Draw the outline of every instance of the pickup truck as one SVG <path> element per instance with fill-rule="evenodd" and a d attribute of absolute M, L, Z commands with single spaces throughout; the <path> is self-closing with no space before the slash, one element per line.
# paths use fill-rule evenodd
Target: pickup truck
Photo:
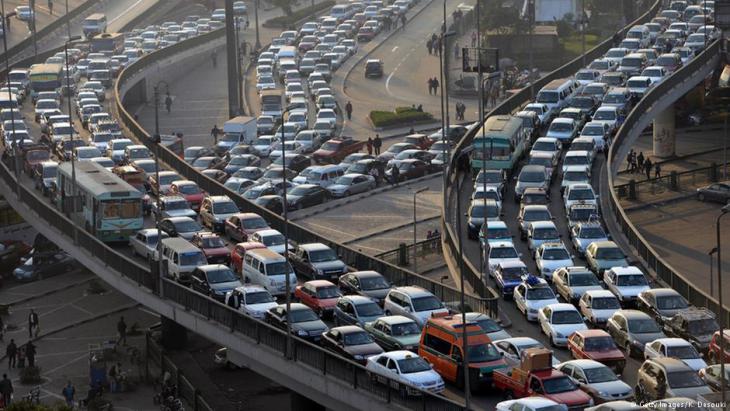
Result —
<path fill-rule="evenodd" d="M 334 138 L 327 141 L 317 150 L 313 154 L 313 158 L 318 164 L 326 163 L 335 164 L 340 163 L 346 156 L 360 151 L 366 142 L 362 141 L 357 141 L 349 137 L 343 137 L 339 138 Z"/>
<path fill-rule="evenodd" d="M 50 160 L 50 151 L 47 146 L 40 144 L 35 144 L 33 145 L 26 145 L 22 147 L 23 161 L 23 167 L 26 174 L 31 175 L 35 167 L 41 163 Z"/>

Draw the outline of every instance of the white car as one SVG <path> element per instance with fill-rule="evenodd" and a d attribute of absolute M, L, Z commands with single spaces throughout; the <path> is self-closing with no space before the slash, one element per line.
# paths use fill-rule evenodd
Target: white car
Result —
<path fill-rule="evenodd" d="M 561 180 L 561 192 L 568 186 L 572 184 L 576 184 L 580 183 L 585 184 L 591 184 L 591 168 L 588 166 L 570 165 L 572 166 L 567 166 L 563 172 L 563 177 Z"/>
<path fill-rule="evenodd" d="M 645 344 L 644 357 L 647 359 L 662 357 L 673 357 L 681 360 L 696 372 L 708 366 L 701 355 L 691 343 L 681 338 L 660 338 Z"/>
<path fill-rule="evenodd" d="M 566 188 L 564 196 L 564 206 L 567 215 L 571 207 L 576 204 L 591 204 L 597 207 L 599 206 L 598 201 L 598 197 L 595 193 L 591 185 L 587 184 L 573 184 Z"/>
<path fill-rule="evenodd" d="M 275 252 L 283 255 L 285 251 L 285 237 L 278 231 L 274 229 L 268 229 L 255 232 L 250 237 L 249 241 L 258 242 L 264 244 L 266 247 Z M 289 250 L 293 250 L 294 248 L 292 244 L 289 244 Z"/>
<path fill-rule="evenodd" d="M 513 295 L 513 299 L 517 307 L 526 317 L 528 321 L 537 321 L 539 310 L 545 306 L 558 303 L 557 297 L 546 281 L 540 278 L 539 279 L 530 281 L 529 279 L 514 288 Z"/>
<path fill-rule="evenodd" d="M 531 111 L 536 113 L 538 117 L 541 126 L 548 124 L 551 116 L 551 112 L 549 108 L 546 104 L 542 103 L 530 103 L 525 106 L 524 111 Z"/>
<path fill-rule="evenodd" d="M 334 128 L 336 124 L 337 119 L 337 115 L 334 109 L 330 108 L 323 108 L 318 111 L 316 117 L 317 120 L 327 120 L 330 124 L 330 126 Z"/>
<path fill-rule="evenodd" d="M 597 109 L 592 118 L 592 122 L 600 122 L 609 125 L 609 133 L 613 134 L 617 130 L 619 126 L 619 119 L 620 115 L 618 107 L 608 106 L 603 106 L 603 105 Z"/>
<path fill-rule="evenodd" d="M 226 16 L 225 13 L 225 9 L 214 9 L 211 15 L 211 20 L 217 21 L 221 21 L 221 22 L 225 21 Z"/>
<path fill-rule="evenodd" d="M 73 148 L 73 157 L 78 161 L 88 161 L 96 157 L 101 157 L 102 155 L 101 151 L 97 147 L 93 146 L 84 146 L 78 147 Z"/>
<path fill-rule="evenodd" d="M 513 238 L 507 226 L 503 221 L 499 220 L 500 221 L 487 221 L 485 225 L 483 225 L 480 231 L 480 243 L 483 249 L 488 245 L 491 246 L 498 243 L 513 242 Z"/>
<path fill-rule="evenodd" d="M 257 80 L 256 87 L 259 92 L 264 91 L 262 90 L 276 89 L 276 84 L 273 76 L 269 75 L 261 75 Z"/>
<path fill-rule="evenodd" d="M 552 221 L 536 221 L 529 224 L 527 231 L 528 247 L 532 252 L 536 252 L 537 250 L 542 244 L 559 242 L 561 241 L 560 234 L 555 223 Z"/>
<path fill-rule="evenodd" d="M 265 288 L 258 285 L 244 285 L 226 293 L 225 300 L 225 304 L 238 310 L 252 317 L 263 320 L 267 311 L 272 308 L 278 305 L 275 298 Z"/>
<path fill-rule="evenodd" d="M 549 337 L 551 345 L 556 346 L 567 346 L 568 337 L 576 331 L 588 329 L 580 313 L 572 304 L 565 303 L 549 304 L 538 311 L 538 319 L 542 332 Z"/>
<path fill-rule="evenodd" d="M 410 351 L 403 350 L 387 352 L 367 358 L 366 368 L 371 374 L 372 378 L 380 383 L 389 385 L 392 384 L 391 380 L 407 384 L 432 393 L 441 393 L 445 388 L 445 384 L 442 378 L 437 372 L 432 369 L 430 364 L 418 355 Z M 409 390 L 408 394 L 419 395 L 418 391 L 414 391 Z"/>
<path fill-rule="evenodd" d="M 528 398 L 523 398 L 499 402 L 496 406 L 496 411 L 568 411 L 567 405 L 558 403 L 549 399 L 541 397 L 526 397 Z"/>
<path fill-rule="evenodd" d="M 622 304 L 630 303 L 635 301 L 640 293 L 651 288 L 646 277 L 640 269 L 634 266 L 626 267 L 614 267 L 609 269 L 604 272 L 604 280 L 608 290 L 614 294 Z"/>
<path fill-rule="evenodd" d="M 555 270 L 553 274 L 553 283 L 559 295 L 567 302 L 575 303 L 588 291 L 599 290 L 603 291 L 601 283 L 594 273 L 586 267 L 572 266 L 567 266 Z"/>
<path fill-rule="evenodd" d="M 607 290 L 599 289 L 601 290 L 589 290 L 584 293 L 580 299 L 578 305 L 579 310 L 584 317 L 593 325 L 600 328 L 604 328 L 609 317 L 616 311 L 622 308 L 615 295 Z"/>
<path fill-rule="evenodd" d="M 666 68 L 659 66 L 649 66 L 642 71 L 641 76 L 647 77 L 647 78 L 651 79 L 652 83 L 656 84 L 663 80 L 668 74 Z"/>
<path fill-rule="evenodd" d="M 511 364 L 516 366 L 520 364 L 522 351 L 531 348 L 545 348 L 543 344 L 536 340 L 530 337 L 513 337 L 500 340 L 493 340 L 493 343 L 496 349 L 503 354 L 506 360 Z M 560 363 L 554 356 L 551 356 L 552 360 L 552 366 L 554 367 Z"/>
<path fill-rule="evenodd" d="M 386 315 L 401 315 L 413 319 L 421 328 L 425 323 L 431 316 L 449 313 L 448 310 L 438 298 L 428 291 L 422 288 L 415 286 L 404 286 L 404 287 L 391 288 L 384 300 L 383 307 Z"/>
<path fill-rule="evenodd" d="M 530 152 L 531 157 L 535 153 L 547 153 L 552 155 L 556 155 L 560 153 L 562 145 L 558 139 L 550 137 L 540 137 L 534 143 Z"/>
<path fill-rule="evenodd" d="M 376 185 L 374 177 L 367 175 L 351 173 L 353 174 L 346 174 L 338 178 L 333 185 L 326 188 L 331 193 L 333 197 L 345 197 L 374 189 Z"/>
<path fill-rule="evenodd" d="M 277 138 L 272 135 L 267 135 L 263 136 L 260 136 L 252 142 L 252 147 L 255 153 L 260 157 L 264 158 L 268 157 Z"/>
<path fill-rule="evenodd" d="M 581 389 L 593 397 L 596 402 L 605 402 L 615 400 L 625 400 L 633 397 L 633 389 L 618 377 L 611 368 L 597 361 L 588 359 L 577 359 L 562 363 L 555 368 L 572 377 L 577 382 Z"/>
<path fill-rule="evenodd" d="M 490 276 L 492 276 L 496 268 L 500 263 L 515 262 L 521 262 L 521 256 L 517 251 L 513 243 L 511 242 L 490 243 L 487 257 L 488 265 L 488 272 Z M 484 252 L 483 248 L 481 252 Z"/>
<path fill-rule="evenodd" d="M 584 255 L 585 251 L 590 244 L 594 242 L 607 241 L 609 240 L 608 236 L 600 223 L 579 223 L 570 228 L 570 233 L 572 244 L 581 255 Z"/>
<path fill-rule="evenodd" d="M 288 117 L 287 122 L 298 126 L 300 131 L 306 129 L 308 126 L 308 115 L 306 111 L 302 111 L 298 110 L 299 111 L 294 111 L 290 112 Z"/>
<path fill-rule="evenodd" d="M 552 281 L 555 270 L 565 267 L 570 267 L 574 265 L 573 257 L 568 251 L 562 241 L 557 242 L 547 242 L 540 245 L 535 251 L 535 255 L 534 255 L 539 274 L 549 281 Z"/>
<path fill-rule="evenodd" d="M 144 258 L 148 261 L 156 260 L 156 250 L 158 238 L 164 239 L 170 237 L 165 231 L 160 231 L 156 228 L 146 228 L 138 231 L 134 236 L 130 236 L 129 243 L 132 249 L 132 254 Z"/>
<path fill-rule="evenodd" d="M 595 156 L 596 152 L 603 151 L 605 147 L 605 139 L 612 134 L 611 126 L 603 122 L 594 122 L 590 121 L 584 125 L 578 138 L 584 137 L 589 138 L 593 141 L 594 145 L 593 155 Z"/>

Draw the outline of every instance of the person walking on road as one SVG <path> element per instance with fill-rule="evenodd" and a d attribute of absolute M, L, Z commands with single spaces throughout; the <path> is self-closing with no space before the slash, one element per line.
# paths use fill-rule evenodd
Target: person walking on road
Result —
<path fill-rule="evenodd" d="M 217 51 L 214 49 L 211 54 L 211 57 L 213 68 L 216 68 L 217 66 Z"/>
<path fill-rule="evenodd" d="M 353 108 L 351 101 L 349 101 L 346 103 L 345 110 L 347 115 L 347 119 L 350 120 L 352 120 L 351 119 Z"/>
<path fill-rule="evenodd" d="M 39 325 L 39 318 L 37 313 L 31 308 L 28 318 L 28 326 L 29 338 L 33 339 L 33 337 L 38 335 Z"/>
<path fill-rule="evenodd" d="M 68 384 L 63 388 L 62 392 L 62 396 L 63 396 L 66 402 L 67 406 L 73 408 L 75 403 L 75 388 L 70 380 L 66 383 Z"/>
<path fill-rule="evenodd" d="M 30 367 L 34 367 L 35 365 L 36 348 L 32 341 L 28 341 L 26 344 L 25 349 L 25 353 L 28 360 L 28 366 Z"/>
<path fill-rule="evenodd" d="M 11 25 L 11 17 L 12 16 L 9 15 L 5 16 L 5 27 L 7 31 L 10 31 Z"/>
<path fill-rule="evenodd" d="M 471 47 L 476 47 L 477 37 L 477 32 L 475 31 L 473 31 L 471 35 Z"/>
<path fill-rule="evenodd" d="M 627 155 L 626 160 L 627 163 L 626 167 L 626 171 L 628 172 L 632 171 L 632 161 L 634 152 L 632 148 Z"/>
<path fill-rule="evenodd" d="M 438 93 L 439 82 L 437 78 L 434 77 L 432 81 L 433 83 L 434 95 L 437 95 Z"/>
<path fill-rule="evenodd" d="M 655 176 L 655 178 L 661 178 L 661 167 L 659 163 L 660 162 L 656 162 L 654 166 Z"/>
<path fill-rule="evenodd" d="M 10 379 L 8 379 L 7 375 L 3 373 L 3 377 L 0 381 L 0 393 L 2 396 L 3 406 L 6 408 L 11 404 L 12 400 L 13 387 Z"/>
<path fill-rule="evenodd" d="M 454 47 L 454 58 L 457 59 L 459 58 L 459 46 L 458 42 L 455 42 Z"/>
<path fill-rule="evenodd" d="M 118 323 L 117 324 L 117 330 L 119 337 L 117 342 L 117 346 L 121 344 L 125 346 L 127 345 L 126 337 L 127 331 L 127 326 L 124 320 L 124 316 L 121 316 Z"/>
<path fill-rule="evenodd" d="M 429 93 L 429 95 L 432 95 L 433 93 L 433 78 L 429 78 L 427 81 Z"/>
<path fill-rule="evenodd" d="M 640 152 L 636 158 L 636 163 L 637 171 L 639 174 L 643 170 L 644 164 L 644 157 L 643 152 Z"/>
<path fill-rule="evenodd" d="M 16 367 L 16 358 L 18 349 L 14 339 L 11 339 L 10 343 L 7 345 L 6 350 L 6 355 L 8 359 L 8 369 L 11 369 Z"/>
<path fill-rule="evenodd" d="M 404 13 L 400 18 L 401 22 L 402 29 L 405 29 L 406 24 L 407 20 L 407 19 Z"/>
<path fill-rule="evenodd" d="M 48 0 L 47 6 L 48 6 L 50 16 L 51 15 L 53 15 L 53 4 L 52 0 Z"/>
<path fill-rule="evenodd" d="M 650 179 L 651 172 L 653 165 L 650 159 L 648 157 L 644 162 L 644 169 L 647 180 Z"/>
<path fill-rule="evenodd" d="M 171 97 L 168 92 L 166 95 L 165 102 L 166 109 L 168 113 L 169 115 L 171 111 L 172 102 L 173 102 Z"/>
<path fill-rule="evenodd" d="M 392 180 L 391 183 L 392 185 L 397 186 L 399 181 L 399 171 L 398 167 L 394 165 L 392 168 L 391 175 Z"/>
<path fill-rule="evenodd" d="M 382 141 L 379 135 L 380 134 L 376 134 L 375 138 L 373 141 L 373 148 L 374 146 L 375 155 L 380 155 L 380 150 L 382 145 Z"/>
<path fill-rule="evenodd" d="M 368 155 L 372 155 L 373 147 L 373 141 L 371 137 L 368 137 L 366 144 Z"/>
<path fill-rule="evenodd" d="M 212 136 L 214 140 L 214 144 L 217 144 L 218 141 L 218 137 L 221 132 L 221 130 L 216 126 L 218 125 L 214 125 L 211 131 L 211 136 Z"/>
<path fill-rule="evenodd" d="M 379 172 L 377 166 L 373 166 L 369 172 L 369 175 L 372 176 L 375 182 L 376 187 L 379 186 L 380 182 Z"/>
<path fill-rule="evenodd" d="M 433 43 L 431 39 L 429 38 L 426 43 L 427 50 L 429 55 L 432 55 L 433 47 Z"/>

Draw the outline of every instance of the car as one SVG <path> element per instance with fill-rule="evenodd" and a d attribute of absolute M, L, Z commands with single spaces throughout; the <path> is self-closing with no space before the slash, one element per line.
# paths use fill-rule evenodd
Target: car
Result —
<path fill-rule="evenodd" d="M 590 329 L 575 332 L 568 338 L 568 349 L 574 359 L 588 359 L 598 361 L 606 365 L 618 374 L 622 373 L 626 362 L 624 354 L 618 349 L 613 339 L 606 331 L 598 329 Z"/>
<path fill-rule="evenodd" d="M 600 276 L 607 270 L 616 267 L 624 267 L 628 266 L 627 258 L 619 246 L 614 241 L 593 241 L 585 249 L 585 256 L 588 267 L 593 271 Z"/>
<path fill-rule="evenodd" d="M 372 322 L 365 323 L 364 328 L 371 336 L 376 343 L 386 351 L 407 350 L 415 353 L 418 349 L 421 335 L 421 331 L 419 326 L 413 319 L 399 315 L 383 316 Z"/>
<path fill-rule="evenodd" d="M 263 320 L 266 312 L 270 309 L 278 305 L 275 298 L 263 286 L 246 284 L 229 291 L 226 295 L 225 304 L 250 316 L 259 320 Z"/>
<path fill-rule="evenodd" d="M 721 377 L 721 367 L 718 363 L 714 365 L 711 365 L 699 370 L 698 374 L 708 386 L 712 389 L 716 391 L 721 391 L 721 388 L 723 380 Z M 730 386 L 729 382 L 730 380 L 730 366 L 725 365 L 724 370 L 725 372 L 724 385 L 726 391 Z"/>
<path fill-rule="evenodd" d="M 604 272 L 603 278 L 608 290 L 615 294 L 623 306 L 635 305 L 639 294 L 651 288 L 646 277 L 641 270 L 634 266 L 616 266 Z"/>
<path fill-rule="evenodd" d="M 191 274 L 191 288 L 200 293 L 208 296 L 222 303 L 225 302 L 226 294 L 234 289 L 243 285 L 238 277 L 227 265 L 219 264 L 209 264 L 196 267 Z"/>
<path fill-rule="evenodd" d="M 553 283 L 558 294 L 562 297 L 564 301 L 572 303 L 577 303 L 582 297 L 585 292 L 595 290 L 603 290 L 601 283 L 594 273 L 586 267 L 572 266 L 565 266 L 555 270 L 552 277 Z"/>
<path fill-rule="evenodd" d="M 264 318 L 266 322 L 278 328 L 285 330 L 290 329 L 292 334 L 299 337 L 312 342 L 319 342 L 323 333 L 327 332 L 329 328 L 310 307 L 300 303 L 291 303 L 289 312 L 287 312 L 287 304 L 280 304 L 268 310 L 265 314 Z M 290 318 L 290 322 L 289 327 L 287 327 L 287 318 Z"/>
<path fill-rule="evenodd" d="M 322 347 L 338 354 L 339 355 L 364 365 L 367 363 L 367 358 L 376 355 L 382 354 L 384 351 L 372 338 L 365 330 L 358 326 L 348 325 L 333 328 L 323 334 L 320 343 Z"/>
<path fill-rule="evenodd" d="M 203 229 L 199 223 L 190 217 L 170 217 L 161 220 L 158 226 L 161 230 L 167 233 L 169 237 L 181 237 L 189 241 L 197 233 Z"/>
<path fill-rule="evenodd" d="M 660 66 L 649 66 L 642 71 L 641 76 L 649 78 L 652 82 L 652 84 L 656 84 L 664 80 L 664 78 L 668 75 L 667 71 L 664 67 Z"/>
<path fill-rule="evenodd" d="M 539 310 L 548 305 L 558 303 L 556 295 L 544 279 L 530 276 L 513 290 L 513 299 L 519 311 L 525 315 L 528 321 L 537 321 Z"/>
<path fill-rule="evenodd" d="M 492 276 L 497 267 L 501 263 L 516 263 L 521 262 L 521 256 L 517 251 L 512 241 L 495 243 L 489 245 L 488 250 L 481 249 L 483 253 L 487 253 L 487 258 L 481 258 L 488 265 L 482 270 Z"/>
<path fill-rule="evenodd" d="M 261 243 L 274 252 L 284 255 L 287 244 L 283 235 L 278 230 L 272 229 L 267 229 L 254 232 L 250 236 L 249 241 Z M 292 249 L 294 245 L 288 244 L 288 248 Z"/>
<path fill-rule="evenodd" d="M 31 252 L 20 265 L 13 269 L 13 277 L 18 281 L 23 282 L 39 280 L 74 270 L 80 268 L 80 264 L 66 252 L 61 250 L 57 250 L 47 253 L 39 253 Z"/>
<path fill-rule="evenodd" d="M 394 388 L 398 389 L 403 396 L 414 395 L 421 395 L 418 391 L 414 390 L 411 386 L 436 394 L 443 392 L 445 384 L 440 375 L 421 357 L 410 351 L 401 350 L 388 352 L 367 358 L 366 368 L 369 372 L 373 381 L 391 386 L 397 384 Z"/>
<path fill-rule="evenodd" d="M 140 229 L 134 236 L 130 236 L 129 242 L 132 249 L 132 254 L 144 258 L 148 261 L 152 261 L 156 252 L 158 240 L 162 237 L 162 239 L 170 237 L 167 233 L 154 228 Z"/>
<path fill-rule="evenodd" d="M 475 312 L 466 312 L 466 319 L 467 323 L 476 323 L 482 330 L 489 337 L 491 341 L 501 340 L 511 338 L 510 334 L 505 331 L 495 320 L 483 313 Z M 458 316 L 462 314 L 454 314 L 454 316 Z"/>
<path fill-rule="evenodd" d="M 351 195 L 365 192 L 373 189 L 377 186 L 374 177 L 370 175 L 356 174 L 345 174 L 337 179 L 333 185 L 327 187 L 327 189 L 333 197 L 346 197 Z"/>
<path fill-rule="evenodd" d="M 499 262 L 493 272 L 493 276 L 497 287 L 505 299 L 509 297 L 511 298 L 515 287 L 523 282 L 523 277 L 529 274 L 529 271 L 526 265 L 521 261 L 513 261 L 511 262 Z"/>
<path fill-rule="evenodd" d="M 591 396 L 595 403 L 601 403 L 613 400 L 627 400 L 632 399 L 634 395 L 632 388 L 618 377 L 611 368 L 601 362 L 591 359 L 575 359 L 560 364 L 556 368 L 566 374 L 572 376 L 582 390 Z"/>
<path fill-rule="evenodd" d="M 376 320 L 384 315 L 384 311 L 378 304 L 368 297 L 358 295 L 342 296 L 337 301 L 334 311 L 334 321 L 337 326 L 342 325 L 358 325 L 362 327 L 365 324 Z"/>
<path fill-rule="evenodd" d="M 609 241 L 609 237 L 599 222 L 584 223 L 580 222 L 570 227 L 570 234 L 573 245 L 583 258 L 589 245 L 595 242 L 605 242 Z"/>
<path fill-rule="evenodd" d="M 512 337 L 498 340 L 493 340 L 494 345 L 497 350 L 502 353 L 508 363 L 515 366 L 519 366 L 521 362 L 522 352 L 530 348 L 545 348 L 542 343 L 530 337 Z M 553 367 L 558 365 L 560 362 L 553 356 L 551 356 L 551 363 Z"/>
<path fill-rule="evenodd" d="M 718 202 L 723 204 L 727 204 L 730 200 L 730 183 L 724 182 L 719 183 L 714 183 L 701 188 L 698 188 L 696 192 L 698 200 L 703 202 L 708 201 Z"/>
<path fill-rule="evenodd" d="M 256 249 L 262 249 L 267 247 L 264 244 L 255 242 L 242 242 L 236 244 L 230 252 L 230 265 L 237 273 L 241 274 L 243 267 L 243 260 L 247 252 Z"/>
<path fill-rule="evenodd" d="M 550 241 L 541 244 L 535 251 L 534 255 L 539 275 L 543 277 L 548 281 L 553 281 L 555 271 L 565 267 L 570 267 L 574 265 L 573 256 L 570 255 L 562 241 L 558 241 L 554 242 Z"/>
<path fill-rule="evenodd" d="M 265 195 L 257 197 L 253 202 L 259 206 L 271 211 L 271 212 L 281 215 L 283 212 L 284 205 L 282 196 L 274 195 Z"/>
<path fill-rule="evenodd" d="M 361 295 L 369 298 L 382 306 L 387 295 L 392 286 L 382 275 L 374 271 L 357 271 L 344 274 L 339 277 L 338 285 L 340 290 L 343 295 Z"/>
<path fill-rule="evenodd" d="M 527 231 L 528 247 L 534 254 L 538 250 L 541 245 L 548 243 L 561 243 L 561 235 L 558 230 L 556 225 L 553 221 L 547 220 L 549 221 L 535 221 L 529 224 Z"/>
<path fill-rule="evenodd" d="M 158 185 L 157 174 L 153 174 L 148 177 L 148 184 L 150 188 L 151 193 L 156 196 L 169 194 L 171 186 L 173 182 L 183 180 L 183 179 L 177 172 L 173 171 L 162 170 L 158 172 L 159 176 L 159 183 Z"/>
<path fill-rule="evenodd" d="M 515 202 L 519 202 L 524 191 L 529 188 L 538 188 L 547 189 L 550 184 L 550 174 L 548 174 L 547 167 L 540 165 L 526 165 L 522 167 L 516 181 L 514 197 Z M 537 143 L 533 147 L 534 151 L 537 147 Z"/>
<path fill-rule="evenodd" d="M 448 313 L 448 310 L 440 300 L 431 293 L 420 287 L 413 286 L 391 288 L 385 299 L 383 306 L 385 315 L 403 315 L 414 320 L 419 326 L 423 326 L 426 320 L 433 315 L 443 314 Z"/>
<path fill-rule="evenodd" d="M 704 353 L 708 352 L 711 340 L 714 334 L 719 331 L 720 327 L 714 313 L 705 308 L 699 308 L 693 307 L 678 312 L 670 318 L 665 320 L 663 324 L 664 332 L 670 337 L 676 337 L 683 338 L 693 344 L 697 350 Z"/>
<path fill-rule="evenodd" d="M 495 409 L 498 411 L 513 411 L 517 410 L 524 411 L 559 411 L 568 410 L 567 406 L 546 398 L 534 396 L 536 397 L 531 397 L 502 401 L 497 404 Z"/>
<path fill-rule="evenodd" d="M 23 5 L 18 5 L 14 10 L 16 18 L 21 21 L 28 21 L 35 20 L 35 13 L 33 9 L 29 6 Z"/>
<path fill-rule="evenodd" d="M 524 108 L 524 110 L 536 113 L 538 117 L 539 121 L 539 126 L 541 127 L 545 125 L 549 124 L 551 117 L 551 110 L 546 104 L 542 103 L 528 103 Z"/>
<path fill-rule="evenodd" d="M 635 389 L 635 397 L 638 402 L 645 403 L 656 400 L 664 400 L 665 398 L 680 397 L 695 398 L 699 395 L 708 394 L 712 391 L 699 376 L 697 373 L 679 359 L 666 357 L 667 358 L 655 358 L 647 360 L 641 365 L 637 374 L 637 381 Z"/>
<path fill-rule="evenodd" d="M 691 343 L 681 338 L 661 338 L 645 344 L 644 353 L 644 358 L 647 359 L 662 357 L 668 357 L 677 358 L 681 360 L 696 372 L 708 366 L 702 358 L 700 354 Z"/>
<path fill-rule="evenodd" d="M 621 308 L 619 301 L 614 294 L 607 290 L 587 290 L 578 302 L 578 308 L 589 323 L 598 328 L 605 328 L 608 318 L 617 310 Z"/>
<path fill-rule="evenodd" d="M 561 303 L 550 304 L 541 308 L 538 312 L 537 319 L 542 331 L 549 339 L 552 346 L 568 346 L 568 337 L 578 330 L 588 330 L 578 310 L 571 304 Z"/>
<path fill-rule="evenodd" d="M 591 167 L 586 165 L 572 165 L 565 167 L 562 173 L 561 186 L 561 192 L 563 192 L 566 187 L 572 184 L 590 184 L 591 180 Z"/>
<path fill-rule="evenodd" d="M 592 204 L 598 206 L 598 197 L 595 193 L 592 186 L 589 184 L 572 184 L 565 189 L 564 198 L 564 207 L 566 214 L 570 211 L 570 207 L 576 204 Z"/>
<path fill-rule="evenodd" d="M 637 297 L 636 304 L 638 309 L 649 314 L 661 325 L 667 320 L 682 310 L 689 308 L 689 302 L 675 290 L 671 288 L 655 288 L 642 291 Z"/>
<path fill-rule="evenodd" d="M 297 286 L 294 293 L 294 297 L 298 299 L 303 304 L 311 308 L 322 319 L 332 317 L 336 303 L 341 296 L 339 291 L 333 283 L 325 280 L 313 280 Z"/>
<path fill-rule="evenodd" d="M 184 197 L 177 195 L 164 195 L 159 197 L 158 201 L 151 203 L 151 213 L 155 216 L 159 216 L 160 218 L 177 217 L 189 217 L 193 219 L 197 219 L 197 214 L 191 207 Z"/>
<path fill-rule="evenodd" d="M 233 215 L 239 213 L 239 207 L 227 196 L 221 195 L 219 196 L 209 196 L 203 199 L 200 208 L 199 214 L 201 223 L 215 232 L 225 232 L 226 220 Z"/>
<path fill-rule="evenodd" d="M 292 265 L 298 275 L 313 279 L 324 279 L 337 281 L 341 275 L 348 272 L 347 266 L 330 247 L 322 243 L 310 243 L 300 244 L 289 250 L 289 258 Z"/>
<path fill-rule="evenodd" d="M 479 235 L 480 243 L 482 248 L 485 248 L 491 244 L 509 242 L 513 242 L 513 238 L 506 224 L 502 221 L 488 221 L 482 225 Z"/>
<path fill-rule="evenodd" d="M 376 59 L 367 59 L 365 66 L 365 78 L 379 78 L 383 76 L 383 61 Z M 366 36 L 361 35 L 367 33 L 363 32 L 363 33 L 358 32 L 358 41 L 361 41 L 361 38 L 367 38 L 372 39 L 374 36 L 373 31 L 368 31 Z M 363 29 L 359 29 L 362 31 Z"/>
<path fill-rule="evenodd" d="M 652 318 L 645 313 L 637 310 L 633 310 L 621 309 L 614 312 L 607 321 L 606 331 L 611 335 L 617 346 L 624 350 L 627 356 L 632 357 L 642 357 L 646 343 L 666 336 L 661 329 Z"/>
<path fill-rule="evenodd" d="M 493 199 L 482 198 L 478 199 L 472 200 L 467 212 L 468 220 L 467 229 L 468 238 L 474 240 L 478 239 L 480 230 L 483 224 L 488 221 L 498 221 L 502 215 L 500 205 Z"/>
<path fill-rule="evenodd" d="M 298 210 L 315 205 L 321 204 L 328 201 L 332 195 L 324 188 L 318 185 L 312 184 L 302 184 L 297 186 L 287 193 L 287 206 L 289 210 Z"/>
<path fill-rule="evenodd" d="M 609 106 L 603 106 L 603 105 L 597 109 L 592 118 L 591 122 L 599 123 L 607 126 L 607 133 L 610 135 L 614 134 L 622 123 L 624 116 L 622 111 L 619 107 Z"/>
<path fill-rule="evenodd" d="M 201 189 L 196 182 L 188 180 L 177 180 L 179 181 L 174 181 L 170 184 L 169 191 L 171 195 L 175 195 L 182 196 L 190 205 L 193 210 L 199 210 L 202 201 L 205 196 L 205 192 Z M 142 161 L 146 162 L 147 160 L 139 160 L 135 163 Z"/>
<path fill-rule="evenodd" d="M 541 165 L 546 167 L 548 175 L 552 178 L 556 171 L 559 160 L 559 153 L 555 152 L 554 153 L 542 152 L 536 151 L 538 152 L 531 152 L 528 158 L 527 165 Z"/>
<path fill-rule="evenodd" d="M 202 250 L 207 260 L 211 264 L 228 264 L 230 261 L 230 252 L 226 244 L 217 234 L 208 232 L 199 232 L 194 235 L 190 241 L 195 246 Z"/>
<path fill-rule="evenodd" d="M 533 204 L 528 205 L 521 205 L 517 219 L 519 226 L 521 240 L 527 240 L 528 236 L 528 231 L 531 223 L 543 221 L 552 221 L 553 219 L 551 214 L 547 205 Z"/>
<path fill-rule="evenodd" d="M 228 217 L 225 221 L 225 226 L 224 231 L 227 236 L 233 240 L 241 242 L 248 241 L 250 235 L 258 231 L 270 229 L 269 225 L 262 217 L 254 213 L 237 213 Z"/>

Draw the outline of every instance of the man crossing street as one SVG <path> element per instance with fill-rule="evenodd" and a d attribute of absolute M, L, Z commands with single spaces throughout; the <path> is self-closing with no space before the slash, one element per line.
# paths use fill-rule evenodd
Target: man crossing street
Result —
<path fill-rule="evenodd" d="M 351 119 L 353 108 L 351 101 L 349 101 L 346 103 L 345 110 L 347 115 L 347 119 L 350 120 L 352 120 Z"/>

